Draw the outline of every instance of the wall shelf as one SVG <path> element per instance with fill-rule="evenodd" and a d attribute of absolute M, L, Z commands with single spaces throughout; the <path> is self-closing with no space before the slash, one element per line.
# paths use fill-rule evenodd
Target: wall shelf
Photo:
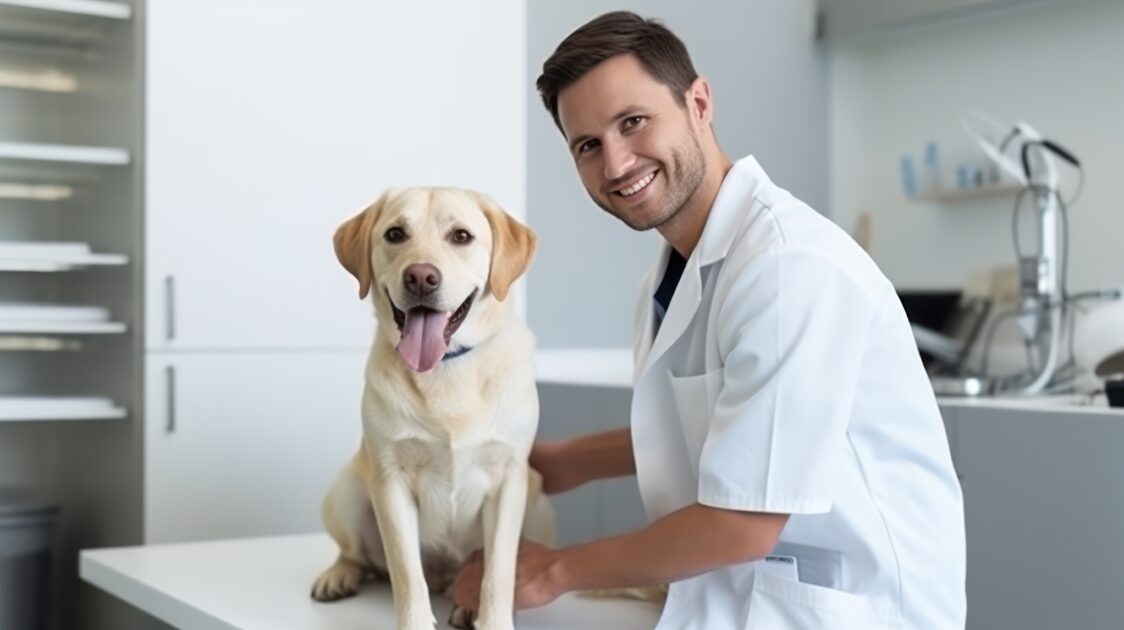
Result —
<path fill-rule="evenodd" d="M 95 420 L 123 418 L 127 416 L 127 411 L 106 398 L 64 397 L 0 396 L 0 422 L 14 422 L 60 420 Z"/>
<path fill-rule="evenodd" d="M 0 241 L 0 271 L 24 271 L 47 272 L 64 271 L 91 266 L 110 266 L 127 264 L 128 257 L 121 254 L 91 252 L 88 243 L 72 242 L 25 241 Z"/>
<path fill-rule="evenodd" d="M 0 87 L 35 92 L 60 94 L 73 93 L 78 90 L 79 83 L 77 77 L 72 73 L 61 71 L 55 68 L 41 69 L 23 69 L 5 64 L 0 67 Z"/>
<path fill-rule="evenodd" d="M 999 184 L 960 189 L 954 188 L 949 188 L 907 198 L 913 201 L 924 203 L 936 203 L 941 204 L 974 201 L 1006 196 L 1013 197 L 1025 188 L 1022 184 L 1011 183 Z"/>
<path fill-rule="evenodd" d="M 97 165 L 124 165 L 130 163 L 130 154 L 127 149 L 116 147 L 87 146 L 0 141 L 0 159 L 14 160 L 56 162 Z"/>
<path fill-rule="evenodd" d="M 98 0 L 0 0 L 0 44 L 23 48 L 31 51 L 52 54 L 69 54 L 90 52 L 103 42 L 113 25 L 129 19 L 132 14 L 131 6 L 122 3 Z"/>
<path fill-rule="evenodd" d="M 131 18 L 131 6 L 122 3 L 99 0 L 0 0 L 0 8 L 11 7 L 40 10 L 68 14 L 98 17 L 123 20 Z"/>
<path fill-rule="evenodd" d="M 37 333 L 44 334 L 113 334 L 125 332 L 127 328 L 123 323 L 110 321 L 109 309 L 98 306 L 83 306 L 56 304 L 10 302 L 0 304 L 0 333 L 17 334 Z"/>
<path fill-rule="evenodd" d="M 0 335 L 0 352 L 43 352 L 78 351 L 83 348 L 82 342 L 74 339 L 20 335 Z"/>
<path fill-rule="evenodd" d="M 127 331 L 127 325 L 121 322 L 96 322 L 38 321 L 0 321 L 0 334 L 9 334 L 13 333 L 26 334 L 58 334 L 62 335 L 79 334 L 119 334 Z"/>
<path fill-rule="evenodd" d="M 86 268 L 93 266 L 120 266 L 128 263 L 128 257 L 120 254 L 99 254 L 91 253 L 80 256 L 43 259 L 8 257 L 0 256 L 0 272 L 62 272 Z"/>
<path fill-rule="evenodd" d="M 12 183 L 0 181 L 0 199 L 8 199 L 47 202 L 60 201 L 72 198 L 75 192 L 74 187 L 65 185 L 21 183 Z"/>

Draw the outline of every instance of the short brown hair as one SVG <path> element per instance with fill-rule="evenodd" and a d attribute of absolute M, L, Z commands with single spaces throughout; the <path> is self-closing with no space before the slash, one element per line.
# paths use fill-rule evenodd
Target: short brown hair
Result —
<path fill-rule="evenodd" d="M 658 21 L 644 18 L 632 12 L 616 11 L 601 15 L 580 27 L 563 40 L 543 65 L 543 71 L 536 83 L 545 107 L 551 114 L 556 125 L 561 130 L 558 112 L 558 96 L 561 91 L 578 80 L 600 63 L 610 58 L 626 54 L 633 54 L 649 74 L 656 80 L 668 86 L 681 107 L 686 105 L 686 92 L 698 76 L 694 68 L 685 45 L 678 37 Z"/>

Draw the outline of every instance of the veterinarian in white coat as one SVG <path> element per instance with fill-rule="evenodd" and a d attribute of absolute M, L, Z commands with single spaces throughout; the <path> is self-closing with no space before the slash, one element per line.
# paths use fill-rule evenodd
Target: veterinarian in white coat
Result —
<path fill-rule="evenodd" d="M 696 502 L 728 510 L 790 514 L 775 553 L 793 554 L 798 571 L 823 573 L 796 580 L 772 571 L 764 560 L 719 569 L 672 584 L 661 628 L 948 628 L 964 626 L 964 546 L 960 488 L 953 473 L 943 426 L 907 322 L 892 286 L 859 247 L 833 224 L 771 182 L 754 157 L 739 160 L 726 175 L 699 242 L 687 261 L 662 324 L 656 296 L 671 248 L 650 274 L 637 313 L 635 350 L 637 373 L 631 417 L 637 476 L 649 518 L 654 521 Z"/>
<path fill-rule="evenodd" d="M 662 26 L 620 11 L 594 20 L 567 38 L 545 64 L 538 88 L 569 146 L 584 185 L 594 202 L 636 230 L 657 229 L 667 244 L 643 285 L 636 316 L 635 379 L 630 428 L 536 446 L 530 463 L 542 473 L 546 492 L 559 492 L 592 480 L 635 472 L 650 524 L 637 532 L 554 551 L 530 545 L 521 553 L 516 605 L 538 606 L 569 590 L 671 584 L 659 630 L 962 628 L 965 622 L 965 550 L 962 499 L 941 417 L 903 310 L 891 284 L 846 233 L 774 183 L 752 156 L 732 164 L 719 147 L 711 126 L 714 109 L 708 83 L 697 77 L 682 42 Z"/>

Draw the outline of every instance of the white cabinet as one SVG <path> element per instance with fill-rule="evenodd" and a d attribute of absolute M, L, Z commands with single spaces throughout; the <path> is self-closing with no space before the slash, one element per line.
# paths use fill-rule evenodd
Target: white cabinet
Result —
<path fill-rule="evenodd" d="M 1124 612 L 1118 565 L 1124 557 L 1120 534 L 1124 529 L 1124 458 L 1124 414 L 1121 410 L 1031 403 L 995 404 L 985 401 L 967 404 L 942 402 L 942 412 L 955 428 L 949 435 L 963 490 L 967 537 L 967 625 L 968 629 L 1015 628 L 1030 630 L 1065 628 L 1119 628 Z"/>
<path fill-rule="evenodd" d="M 145 267 L 145 541 L 162 542 L 320 530 L 319 502 L 335 473 L 358 446 L 361 432 L 359 409 L 364 361 L 374 333 L 373 309 L 358 300 L 356 282 L 336 261 L 331 240 L 336 227 L 392 186 L 447 185 L 481 189 L 518 217 L 523 215 L 526 143 L 525 8 L 522 0 L 470 3 L 448 0 L 420 3 L 355 0 L 151 0 L 146 4 Z"/>
<path fill-rule="evenodd" d="M 148 355 L 145 370 L 145 543 L 153 543 L 318 531 L 320 527 L 319 504 L 335 473 L 358 448 L 361 434 L 360 405 L 365 352 L 261 352 L 237 354 Z"/>
<path fill-rule="evenodd" d="M 147 9 L 146 109 L 146 346 L 150 349 L 339 348 L 363 346 L 370 337 L 370 310 L 357 307 L 357 286 L 336 261 L 330 240 L 336 227 L 390 187 L 421 184 L 468 186 L 487 193 L 521 216 L 525 185 L 525 92 L 531 88 L 524 72 L 524 7 L 516 0 L 483 3 L 439 2 L 416 3 L 355 0 L 151 0 Z"/>

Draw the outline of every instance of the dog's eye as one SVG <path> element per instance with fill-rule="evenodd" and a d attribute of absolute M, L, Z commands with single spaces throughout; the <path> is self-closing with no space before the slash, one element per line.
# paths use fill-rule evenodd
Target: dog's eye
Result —
<path fill-rule="evenodd" d="M 406 233 L 401 227 L 391 227 L 385 232 L 384 237 L 387 242 L 394 243 L 398 243 L 404 241 L 406 238 Z"/>
<path fill-rule="evenodd" d="M 465 229 L 457 229 L 452 232 L 450 236 L 451 241 L 456 244 L 469 244 L 473 239 L 473 235 Z"/>

